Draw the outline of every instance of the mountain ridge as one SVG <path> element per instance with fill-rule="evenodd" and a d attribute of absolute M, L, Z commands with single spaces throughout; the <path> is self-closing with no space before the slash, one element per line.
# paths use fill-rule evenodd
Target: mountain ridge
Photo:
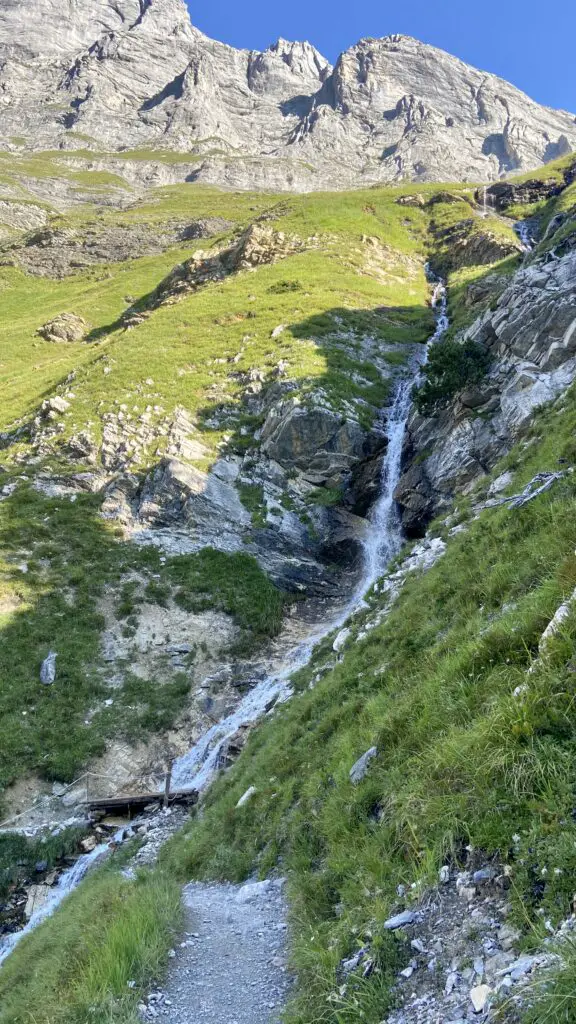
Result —
<path fill-rule="evenodd" d="M 576 117 L 571 113 L 542 106 L 500 77 L 478 70 L 437 48 L 401 34 L 363 39 L 339 55 L 333 67 L 311 43 L 280 39 L 262 51 L 235 48 L 207 37 L 192 25 L 184 0 L 90 0 L 79 20 L 73 0 L 58 9 L 52 0 L 35 0 L 30 6 L 14 0 L 0 14 L 0 96 L 4 127 L 0 144 L 5 149 L 78 149 L 124 151 L 161 148 L 189 155 L 197 164 L 187 179 L 240 188 L 269 188 L 298 191 L 345 188 L 404 180 L 492 181 L 513 171 L 526 171 L 563 156 L 576 148 Z"/>

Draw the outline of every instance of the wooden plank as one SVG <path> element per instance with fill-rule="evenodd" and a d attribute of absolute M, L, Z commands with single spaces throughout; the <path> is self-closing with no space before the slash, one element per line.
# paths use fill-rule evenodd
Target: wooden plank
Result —
<path fill-rule="evenodd" d="M 124 812 L 130 816 L 140 812 L 148 805 L 157 803 L 158 807 L 165 805 L 166 795 L 164 791 L 144 794 L 125 794 L 112 797 L 89 799 L 82 805 L 91 812 L 101 812 L 105 813 Z M 168 798 L 168 805 L 182 805 L 189 806 L 197 803 L 198 795 L 195 791 L 171 791 Z"/>

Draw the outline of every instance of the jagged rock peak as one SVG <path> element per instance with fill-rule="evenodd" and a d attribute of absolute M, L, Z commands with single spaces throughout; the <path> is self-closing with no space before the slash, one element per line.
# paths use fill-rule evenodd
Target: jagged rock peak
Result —
<path fill-rule="evenodd" d="M 239 50 L 210 39 L 192 26 L 185 0 L 5 0 L 0 10 L 0 148 L 15 148 L 14 138 L 25 140 L 30 149 L 87 148 L 97 151 L 162 147 L 202 157 L 193 171 L 193 179 L 232 186 L 299 190 L 344 187 L 399 180 L 495 180 L 509 172 L 529 170 L 576 148 L 575 115 L 541 106 L 504 80 L 476 69 L 442 51 L 403 34 L 362 40 L 339 57 L 334 68 L 310 43 L 279 40 L 264 51 Z"/>
<path fill-rule="evenodd" d="M 25 52 L 29 55 L 43 57 L 68 54 L 92 45 L 96 39 L 111 33 L 124 33 L 142 25 L 147 16 L 153 15 L 156 23 L 169 31 L 175 27 L 190 28 L 189 14 L 184 0 L 3 0 L 0 12 L 0 51 Z"/>

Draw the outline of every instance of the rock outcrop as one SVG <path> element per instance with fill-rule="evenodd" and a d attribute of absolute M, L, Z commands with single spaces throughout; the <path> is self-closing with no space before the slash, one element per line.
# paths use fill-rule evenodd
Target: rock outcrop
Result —
<path fill-rule="evenodd" d="M 191 222 L 177 221 L 163 223 L 159 225 L 139 223 L 110 226 L 92 226 L 82 231 L 69 227 L 64 228 L 50 225 L 4 244 L 0 252 L 13 257 L 22 268 L 35 276 L 61 278 L 77 273 L 91 266 L 123 261 L 160 253 L 171 247 L 222 233 L 230 229 L 232 225 L 222 218 L 214 217 Z"/>
<path fill-rule="evenodd" d="M 368 454 L 368 440 L 365 433 L 356 421 L 346 419 L 329 409 L 320 407 L 307 407 L 294 397 L 271 408 L 262 430 L 262 451 L 288 471 L 297 470 L 303 474 L 305 480 L 316 485 L 338 486 L 350 469 Z"/>
<path fill-rule="evenodd" d="M 207 38 L 192 26 L 183 0 L 85 0 L 80 11 L 74 0 L 11 0 L 0 13 L 0 101 L 5 148 L 14 148 L 14 136 L 32 149 L 91 149 L 96 151 L 166 148 L 191 153 L 192 165 L 182 165 L 181 177 L 233 186 L 284 189 L 342 188 L 365 182 L 402 180 L 493 180 L 510 171 L 529 169 L 571 151 L 576 145 L 576 125 L 572 114 L 544 108 L 501 79 L 475 69 L 439 50 L 402 35 L 362 40 L 339 57 L 334 68 L 309 44 L 279 40 L 263 52 L 238 50 Z M 131 164 L 132 177 L 145 172 L 137 159 Z M 102 166 L 102 157 L 95 156 L 94 166 Z"/>
<path fill-rule="evenodd" d="M 55 343 L 76 343 L 82 341 L 85 336 L 88 329 L 88 323 L 81 317 L 71 313 L 62 313 L 57 316 L 39 328 L 37 333 L 47 341 Z"/>
<path fill-rule="evenodd" d="M 576 179 L 576 160 L 564 170 L 561 180 L 557 177 L 529 179 L 521 182 L 497 182 L 485 190 L 478 190 L 475 195 L 478 201 L 486 201 L 487 205 L 499 211 L 505 210 L 514 205 L 528 205 L 548 200 L 562 192 L 564 188 Z"/>
<path fill-rule="evenodd" d="M 304 245 L 299 238 L 275 231 L 271 227 L 254 223 L 247 228 L 233 244 L 222 249 L 209 252 L 199 250 L 188 260 L 176 266 L 157 287 L 146 304 L 146 308 L 155 308 L 168 303 L 172 303 L 208 283 L 221 280 L 230 274 L 268 264 L 272 264 L 302 249 Z M 129 310 L 126 315 L 129 321 L 134 311 Z"/>
<path fill-rule="evenodd" d="M 452 404 L 435 417 L 412 416 L 406 446 L 406 470 L 399 482 L 396 496 L 402 508 L 404 525 L 410 534 L 420 534 L 432 514 L 448 507 L 456 491 L 465 491 L 482 474 L 488 472 L 517 439 L 535 410 L 563 393 L 576 377 L 576 250 L 570 250 L 561 258 L 541 257 L 519 271 L 489 309 L 465 332 L 464 336 L 484 345 L 493 357 L 492 369 L 480 387 L 459 394 Z"/>

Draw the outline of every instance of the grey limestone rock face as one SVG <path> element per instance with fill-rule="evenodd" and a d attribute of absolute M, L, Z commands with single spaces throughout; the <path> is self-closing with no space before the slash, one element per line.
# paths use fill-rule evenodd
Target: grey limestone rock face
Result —
<path fill-rule="evenodd" d="M 413 416 L 409 424 L 407 465 L 395 495 L 402 508 L 403 522 L 409 532 L 419 534 L 432 513 L 447 508 L 456 490 L 464 490 L 492 467 L 513 445 L 536 409 L 555 399 L 567 389 L 576 377 L 576 250 L 572 249 L 559 258 L 545 256 L 517 271 L 492 308 L 474 322 L 464 335 L 486 347 L 494 359 L 488 379 L 473 393 L 463 393 L 435 417 Z"/>
<path fill-rule="evenodd" d="M 339 57 L 334 68 L 308 43 L 279 40 L 263 52 L 236 49 L 208 38 L 193 27 L 183 0 L 5 0 L 0 11 L 0 106 L 4 149 L 14 148 L 16 136 L 35 150 L 89 148 L 95 152 L 94 167 L 103 167 L 101 152 L 126 150 L 163 148 L 190 153 L 192 162 L 170 167 L 171 176 L 232 186 L 301 190 L 349 187 L 364 183 L 403 180 L 494 180 L 513 170 L 528 170 L 576 148 L 576 123 L 573 114 L 542 107 L 507 82 L 471 67 L 440 50 L 403 35 L 362 40 Z M 133 180 L 153 174 L 154 153 L 147 162 L 126 160 L 126 174 Z"/>
<path fill-rule="evenodd" d="M 328 409 L 304 407 L 292 398 L 270 410 L 262 431 L 263 451 L 281 465 L 288 469 L 296 467 L 302 471 L 306 479 L 312 483 L 322 484 L 349 471 L 352 466 L 361 460 L 364 454 L 365 434 L 356 422 L 347 420 Z"/>

